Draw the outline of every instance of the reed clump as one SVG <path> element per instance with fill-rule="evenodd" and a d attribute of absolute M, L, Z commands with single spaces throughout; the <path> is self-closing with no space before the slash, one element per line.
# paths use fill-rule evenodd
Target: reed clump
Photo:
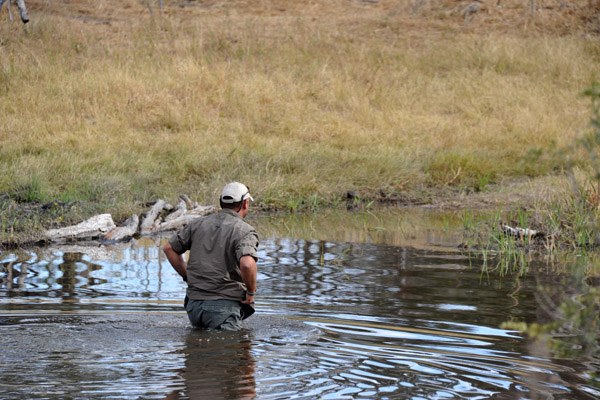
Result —
<path fill-rule="evenodd" d="M 594 83 L 582 93 L 591 100 L 592 114 L 589 125 L 581 134 L 570 149 L 556 156 L 563 159 L 569 167 L 567 178 L 538 202 L 533 210 L 518 210 L 509 217 L 516 226 L 525 229 L 536 228 L 543 232 L 542 239 L 536 242 L 530 237 L 515 238 L 507 235 L 499 229 L 499 213 L 492 223 L 492 230 L 487 240 L 483 240 L 483 273 L 498 271 L 502 274 L 513 273 L 519 278 L 528 274 L 553 273 L 557 278 L 555 284 L 542 288 L 539 305 L 545 316 L 545 322 L 506 321 L 500 328 L 520 330 L 533 338 L 548 340 L 555 357 L 571 358 L 576 357 L 598 357 L 600 346 L 598 340 L 600 329 L 598 323 L 600 315 L 600 263 L 598 259 L 600 238 L 600 84 Z M 545 260 L 545 266 L 533 261 L 532 255 L 535 249 L 542 249 Z M 590 381 L 598 380 L 595 372 L 590 371 Z"/>
<path fill-rule="evenodd" d="M 475 191 L 490 182 L 539 177 L 562 171 L 566 165 L 545 150 L 568 145 L 585 123 L 585 100 L 576 94 L 591 81 L 600 59 L 600 43 L 572 25 L 580 17 L 557 10 L 554 18 L 547 9 L 533 18 L 513 1 L 509 9 L 492 8 L 491 3 L 467 19 L 458 11 L 462 3 L 427 2 L 429 9 L 415 9 L 417 2 L 277 2 L 203 2 L 204 6 L 179 8 L 166 1 L 162 15 L 154 2 L 115 1 L 60 4 L 30 1 L 32 21 L 27 28 L 0 22 L 0 189 L 12 202 L 79 201 L 112 211 L 116 219 L 125 218 L 132 207 L 160 197 L 170 199 L 187 192 L 202 203 L 214 204 L 224 181 L 245 181 L 263 208 L 288 209 L 295 204 L 332 204 L 350 189 L 366 198 L 428 196 L 440 187 Z"/>

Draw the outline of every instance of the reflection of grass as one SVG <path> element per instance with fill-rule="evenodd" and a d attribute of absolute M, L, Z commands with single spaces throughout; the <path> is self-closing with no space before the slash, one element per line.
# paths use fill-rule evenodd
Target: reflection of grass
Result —
<path fill-rule="evenodd" d="M 349 275 L 345 271 L 343 267 L 345 255 L 352 250 L 349 248 L 345 248 L 341 253 L 337 254 L 333 260 L 325 260 L 325 249 L 324 247 L 325 243 L 321 241 L 320 256 L 320 265 L 322 269 L 326 266 L 333 267 L 340 272 L 343 273 L 346 279 L 350 280 Z"/>
<path fill-rule="evenodd" d="M 263 217 L 256 215 L 249 215 L 249 221 L 260 233 L 262 237 L 291 237 L 312 240 L 322 240 L 334 242 L 375 243 L 390 245 L 404 245 L 408 243 L 424 247 L 439 237 L 439 243 L 445 242 L 453 245 L 460 240 L 460 220 L 457 213 L 426 210 L 416 208 L 407 210 L 383 209 L 372 209 L 368 211 L 325 210 L 315 213 L 298 213 L 290 215 L 275 215 L 271 217 Z M 444 233 L 444 227 L 450 229 Z"/>
<path fill-rule="evenodd" d="M 586 256 L 570 253 L 560 255 L 561 272 L 565 272 L 555 285 L 539 288 L 538 307 L 546 316 L 545 321 L 551 320 L 543 323 L 533 322 L 528 324 L 523 321 L 508 321 L 502 324 L 502 329 L 515 329 L 526 333 L 533 338 L 548 339 L 554 351 L 554 356 L 562 358 L 593 357 L 600 355 L 600 344 L 598 340 L 600 332 L 600 288 L 589 281 L 589 264 L 598 264 L 598 254 L 593 253 Z"/>

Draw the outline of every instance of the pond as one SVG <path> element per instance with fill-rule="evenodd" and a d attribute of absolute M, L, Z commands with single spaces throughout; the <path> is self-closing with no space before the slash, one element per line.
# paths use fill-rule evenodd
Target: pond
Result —
<path fill-rule="evenodd" d="M 588 399 L 600 397 L 588 373 L 598 366 L 598 360 L 553 359 L 545 346 L 512 330 L 499 329 L 503 321 L 543 321 L 546 317 L 540 307 L 539 287 L 556 281 L 553 274 L 540 273 L 519 277 L 482 274 L 483 257 L 462 252 L 459 226 L 465 215 L 409 210 L 390 210 L 378 212 L 338 213 L 250 218 L 261 234 L 257 313 L 246 321 L 241 333 L 192 330 L 181 305 L 186 287 L 159 250 L 166 238 L 145 238 L 107 247 L 96 244 L 56 246 L 0 253 L 0 375 L 0 397 L 13 399 L 54 398 L 236 399 L 241 398 L 280 399 L 406 398 L 415 399 L 506 399 L 521 398 Z M 545 270 L 533 260 L 530 268 Z"/>

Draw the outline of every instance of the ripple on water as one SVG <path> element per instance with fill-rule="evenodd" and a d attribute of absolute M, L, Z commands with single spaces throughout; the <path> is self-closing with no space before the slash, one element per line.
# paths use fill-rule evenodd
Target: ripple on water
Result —
<path fill-rule="evenodd" d="M 268 239 L 260 251 L 258 313 L 246 322 L 244 331 L 236 333 L 198 331 L 190 328 L 181 306 L 185 285 L 161 257 L 157 243 L 146 242 L 141 249 L 132 244 L 86 251 L 80 247 L 0 256 L 0 331 L 4 345 L 0 351 L 0 397 L 21 399 L 38 398 L 283 398 L 541 398 L 570 399 L 599 397 L 583 375 L 589 368 L 578 361 L 558 362 L 512 331 L 499 330 L 500 322 L 510 319 L 533 321 L 537 320 L 536 281 L 524 277 L 517 285 L 512 278 L 483 280 L 478 270 L 481 261 L 452 250 L 285 239 Z"/>

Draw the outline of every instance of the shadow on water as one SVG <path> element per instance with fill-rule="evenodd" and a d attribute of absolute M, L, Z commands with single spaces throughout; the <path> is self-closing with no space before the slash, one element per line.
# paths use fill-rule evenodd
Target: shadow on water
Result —
<path fill-rule="evenodd" d="M 245 322 L 243 331 L 235 333 L 192 330 L 181 307 L 185 286 L 160 253 L 161 239 L 147 239 L 111 247 L 73 246 L 50 247 L 0 255 L 0 333 L 4 339 L 0 351 L 0 398 L 149 398 L 170 399 L 307 398 L 525 398 L 584 399 L 600 397 L 586 374 L 598 364 L 598 360 L 553 359 L 546 347 L 499 326 L 506 320 L 537 321 L 544 318 L 538 287 L 555 282 L 556 276 L 540 274 L 518 278 L 481 275 L 482 258 L 463 253 L 456 246 L 463 236 L 455 229 L 457 216 L 409 211 L 386 211 L 378 213 L 315 215 L 256 218 L 253 222 L 261 233 L 257 314 Z"/>

